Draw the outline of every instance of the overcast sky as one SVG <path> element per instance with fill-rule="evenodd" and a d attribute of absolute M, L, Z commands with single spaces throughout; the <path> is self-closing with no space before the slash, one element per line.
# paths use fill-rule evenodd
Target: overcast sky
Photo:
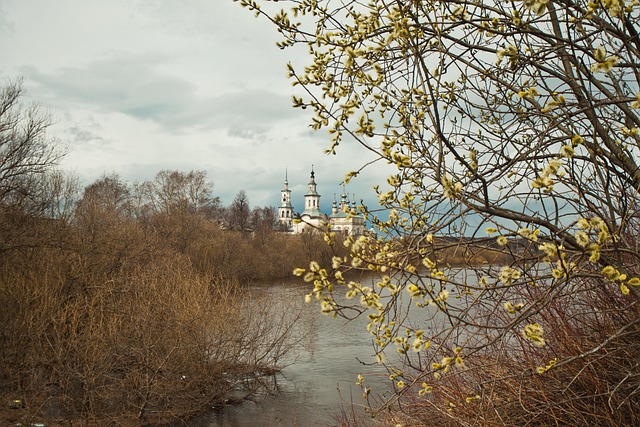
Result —
<path fill-rule="evenodd" d="M 286 167 L 293 196 L 294 206 L 302 210 L 310 169 L 314 164 L 323 211 L 329 212 L 333 194 L 341 191 L 339 184 L 345 173 L 364 163 L 363 152 L 354 147 L 344 147 L 338 156 L 326 156 L 322 151 L 328 146 L 326 134 L 312 132 L 308 126 L 308 118 L 291 107 L 292 88 L 285 75 L 285 63 L 304 64 L 308 59 L 289 50 L 281 51 L 275 45 L 279 34 L 266 21 L 260 20 L 231 0 L 0 0 L 0 83 L 23 76 L 27 99 L 39 102 L 54 115 L 55 123 L 50 132 L 70 149 L 62 167 L 76 173 L 85 185 L 105 174 L 116 173 L 124 180 L 131 182 L 151 179 L 160 170 L 204 170 L 214 183 L 214 192 L 227 205 L 239 190 L 245 190 L 252 206 L 278 205 Z M 386 176 L 373 168 L 349 185 L 348 192 L 369 201 L 375 200 L 371 187 Z"/>

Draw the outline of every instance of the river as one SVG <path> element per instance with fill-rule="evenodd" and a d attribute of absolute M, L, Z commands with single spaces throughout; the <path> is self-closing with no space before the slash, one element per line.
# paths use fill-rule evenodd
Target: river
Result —
<path fill-rule="evenodd" d="M 263 285 L 252 288 L 251 292 L 263 294 L 274 301 L 289 301 L 283 307 L 288 310 L 302 309 L 302 316 L 297 326 L 304 335 L 286 361 L 284 369 L 274 377 L 272 387 L 268 390 L 263 390 L 240 404 L 228 405 L 195 418 L 188 423 L 193 427 L 243 427 L 266 426 L 336 426 L 340 417 L 368 417 L 362 408 L 364 402 L 360 386 L 355 384 L 358 374 L 362 373 L 374 393 L 383 393 L 389 386 L 386 372 L 381 366 L 374 364 L 371 336 L 366 329 L 366 316 L 349 321 L 320 314 L 318 303 L 304 304 L 304 296 L 308 288 L 298 282 L 273 285 Z M 355 404 L 352 410 L 351 401 Z"/>

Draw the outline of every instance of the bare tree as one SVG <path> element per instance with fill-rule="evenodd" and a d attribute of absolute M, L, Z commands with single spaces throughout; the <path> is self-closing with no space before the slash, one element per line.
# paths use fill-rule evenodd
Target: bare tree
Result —
<path fill-rule="evenodd" d="M 327 153 L 337 153 L 342 143 L 355 143 L 397 169 L 375 189 L 389 216 L 376 216 L 363 206 L 359 207 L 379 233 L 347 242 L 352 253 L 324 269 L 316 263 L 297 272 L 314 284 L 311 294 L 320 301 L 323 312 L 337 314 L 368 313 L 378 361 L 387 364 L 396 394 L 382 403 L 388 406 L 409 396 L 436 396 L 434 402 L 452 404 L 426 412 L 433 423 L 434 412 L 456 424 L 568 424 L 574 416 L 592 425 L 638 424 L 639 390 L 627 380 L 640 376 L 637 360 L 639 331 L 640 255 L 637 236 L 640 201 L 640 114 L 640 42 L 637 25 L 640 9 L 635 3 L 537 0 L 521 2 L 341 1 L 279 1 L 277 6 L 268 1 L 239 0 L 241 4 L 274 23 L 283 36 L 280 47 L 302 45 L 310 50 L 309 64 L 288 66 L 288 75 L 302 91 L 293 97 L 294 106 L 314 111 L 312 127 L 330 132 Z M 379 282 L 345 280 L 343 272 L 356 269 L 378 272 Z M 602 356 L 616 361 L 616 369 L 586 372 L 583 363 L 595 367 Z M 361 302 L 345 308 L 336 302 L 335 291 Z M 568 345 L 571 334 L 559 333 L 570 323 L 580 337 L 575 346 Z M 353 179 L 366 165 L 358 165 L 344 180 Z M 482 412 L 458 409 L 477 402 Z M 409 307 L 423 321 L 410 322 Z M 391 349 L 402 357 L 399 363 L 387 355 Z M 595 389 L 587 379 L 591 375 L 598 380 Z"/>
<path fill-rule="evenodd" d="M 130 217 L 132 213 L 131 200 L 131 191 L 127 183 L 123 182 L 117 174 L 113 174 L 103 176 L 85 188 L 82 198 L 78 201 L 76 211 L 77 216 L 87 215 L 91 211 L 98 211 L 100 216 L 109 216 L 113 215 L 125 217 Z"/>
<path fill-rule="evenodd" d="M 69 208 L 76 189 L 71 179 L 67 180 L 53 168 L 63 155 L 58 145 L 47 136 L 47 131 L 51 123 L 50 117 L 41 111 L 37 105 L 24 106 L 21 102 L 22 90 L 22 82 L 18 80 L 9 82 L 0 88 L 0 253 L 13 250 L 33 247 L 44 235 L 48 235 L 50 243 L 54 245 L 52 232 L 42 229 L 44 219 L 65 219 L 70 212 Z"/>
<path fill-rule="evenodd" d="M 184 250 L 193 242 L 202 222 L 208 222 L 216 219 L 220 206 L 219 198 L 213 196 L 213 182 L 206 180 L 206 171 L 195 171 L 185 172 L 164 170 L 157 173 L 153 181 L 147 181 L 134 186 L 134 203 L 137 207 L 138 215 L 144 224 L 156 231 L 161 233 L 165 238 L 172 238 L 176 246 Z"/>
<path fill-rule="evenodd" d="M 207 180 L 205 171 L 191 171 L 186 173 L 178 171 L 163 170 L 158 173 L 153 181 L 143 184 L 146 188 L 147 201 L 154 211 L 169 214 L 177 210 L 185 212 L 196 213 L 207 213 L 209 216 L 219 205 L 219 198 L 212 196 L 213 183 Z"/>
<path fill-rule="evenodd" d="M 70 220 L 75 209 L 79 191 L 79 182 L 77 177 L 62 171 L 53 171 L 47 175 L 41 187 L 42 196 L 39 198 L 43 200 L 43 212 L 45 217 L 62 220 L 66 222 Z"/>
<path fill-rule="evenodd" d="M 232 203 L 228 209 L 228 223 L 231 229 L 244 232 L 249 230 L 250 222 L 250 207 L 248 197 L 244 190 L 240 190 L 236 195 Z"/>
<path fill-rule="evenodd" d="M 273 231 L 276 226 L 278 222 L 277 210 L 271 206 L 265 207 L 256 207 L 252 209 L 250 215 L 251 219 L 250 223 L 255 230 L 263 230 L 267 232 Z"/>
<path fill-rule="evenodd" d="M 63 155 L 58 146 L 47 137 L 46 133 L 51 124 L 51 118 L 36 105 L 26 107 L 20 104 L 20 98 L 22 94 L 22 82 L 18 80 L 8 83 L 0 89 L 0 205 L 15 205 L 27 203 L 37 196 L 37 185 L 44 175 L 54 167 Z"/>

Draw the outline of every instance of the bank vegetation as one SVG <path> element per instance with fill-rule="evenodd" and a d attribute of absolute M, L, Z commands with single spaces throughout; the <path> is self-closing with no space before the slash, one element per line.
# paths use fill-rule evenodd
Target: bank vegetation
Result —
<path fill-rule="evenodd" d="M 82 190 L 74 178 L 55 169 L 64 152 L 45 134 L 51 120 L 36 107 L 20 104 L 21 82 L 10 82 L 0 95 L 0 305 L 0 422 L 26 424 L 43 421 L 48 425 L 133 425 L 182 419 L 224 401 L 230 391 L 242 385 L 249 394 L 260 382 L 261 376 L 275 373 L 295 339 L 291 328 L 297 317 L 296 310 L 273 310 L 274 303 L 246 293 L 252 282 L 288 278 L 294 267 L 325 251 L 321 236 L 308 235 L 296 237 L 277 232 L 272 208 L 249 209 L 240 230 L 232 207 L 222 208 L 204 172 L 160 171 L 151 181 L 129 184 L 114 175 L 106 175 Z"/>

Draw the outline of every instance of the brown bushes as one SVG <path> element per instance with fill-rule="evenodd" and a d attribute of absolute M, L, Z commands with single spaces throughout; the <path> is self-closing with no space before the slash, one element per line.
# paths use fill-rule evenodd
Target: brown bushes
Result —
<path fill-rule="evenodd" d="M 433 394 L 420 399 L 416 393 L 407 393 L 384 423 L 402 423 L 406 425 L 473 426 L 556 426 L 583 425 L 608 427 L 639 425 L 640 391 L 640 308 L 621 296 L 614 287 L 601 283 L 592 283 L 585 279 L 580 285 L 584 289 L 569 296 L 556 299 L 540 313 L 549 345 L 538 349 L 517 335 L 509 335 L 499 344 L 484 349 L 466 358 L 464 367 L 443 376 Z"/>
<path fill-rule="evenodd" d="M 292 323 L 297 320 L 294 309 L 274 314 L 271 302 L 246 298 L 239 282 L 289 276 L 294 266 L 309 261 L 296 242 L 272 233 L 268 220 L 274 209 L 266 209 L 260 237 L 222 231 L 216 223 L 221 207 L 204 172 L 160 171 L 154 180 L 131 186 L 114 175 L 103 177 L 87 187 L 77 201 L 77 181 L 53 169 L 63 153 L 45 135 L 51 120 L 34 106 L 27 108 L 20 105 L 21 86 L 18 80 L 0 89 L 0 288 L 0 424 L 9 419 L 22 423 L 45 417 L 49 423 L 101 425 L 135 419 L 184 417 L 223 397 L 239 381 L 250 376 L 255 387 L 258 373 L 273 371 L 289 347 Z M 8 415 L 1 411 L 11 405 Z"/>
<path fill-rule="evenodd" d="M 71 222 L 30 217 L 32 233 L 12 235 L 11 248 L 7 244 L 0 260 L 0 380 L 0 394 L 7 400 L 21 399 L 26 403 L 26 408 L 11 411 L 0 418 L 22 421 L 41 418 L 70 425 L 80 421 L 85 425 L 130 420 L 168 419 L 187 416 L 224 397 L 240 381 L 252 376 L 252 387 L 258 387 L 260 373 L 272 373 L 291 346 L 291 326 L 298 316 L 296 311 L 274 312 L 271 302 L 245 296 L 241 282 L 290 276 L 294 265 L 306 262 L 303 246 L 310 244 L 291 236 L 274 234 L 260 244 L 249 235 L 220 230 L 215 223 L 200 218 L 182 233 L 166 232 L 177 229 L 170 222 L 185 219 L 165 217 L 163 229 L 151 227 L 152 222 L 98 209 L 86 209 Z M 5 220 L 0 226 L 9 228 L 11 221 Z"/>

